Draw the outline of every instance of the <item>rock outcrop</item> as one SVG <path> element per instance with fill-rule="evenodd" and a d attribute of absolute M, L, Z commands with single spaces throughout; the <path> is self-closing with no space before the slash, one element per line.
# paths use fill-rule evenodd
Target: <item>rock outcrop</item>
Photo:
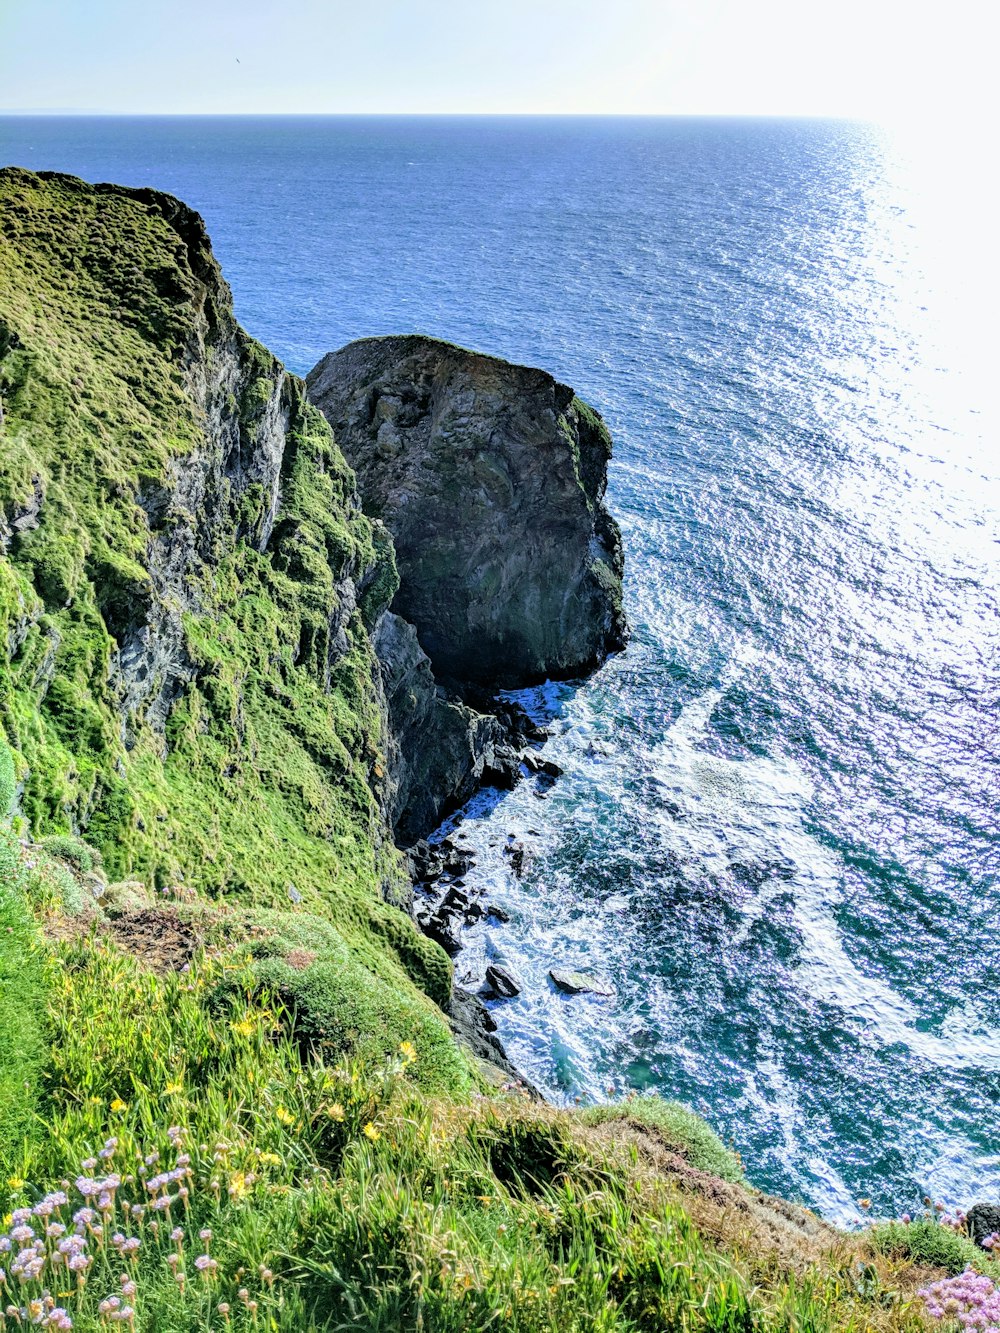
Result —
<path fill-rule="evenodd" d="M 601 417 L 550 375 L 422 336 L 363 339 L 325 357 L 306 378 L 310 398 L 323 411 L 357 476 L 365 512 L 384 521 L 394 537 L 401 582 L 392 610 L 412 623 L 436 676 L 498 688 L 519 687 L 545 679 L 581 676 L 624 645 L 627 635 L 621 595 L 622 551 L 619 530 L 603 504 L 611 441 Z"/>
<path fill-rule="evenodd" d="M 432 830 L 448 812 L 469 798 L 480 785 L 488 781 L 505 788 L 513 785 L 519 772 L 520 753 L 516 743 L 523 738 L 494 715 L 478 712 L 438 687 L 413 625 L 390 612 L 380 618 L 372 642 L 381 664 L 388 709 L 391 786 L 388 811 L 398 844 L 408 846 Z"/>

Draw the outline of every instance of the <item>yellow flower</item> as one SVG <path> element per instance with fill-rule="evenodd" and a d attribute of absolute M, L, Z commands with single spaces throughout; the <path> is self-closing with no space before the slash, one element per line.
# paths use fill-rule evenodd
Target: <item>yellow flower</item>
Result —
<path fill-rule="evenodd" d="M 9 1188 L 13 1190 L 19 1190 L 23 1188 L 25 1184 L 24 1180 L 17 1176 L 14 1175 L 9 1178 L 7 1183 Z"/>
<path fill-rule="evenodd" d="M 380 1132 L 372 1122 L 368 1122 L 364 1127 L 363 1132 L 367 1138 L 373 1142 L 377 1141 L 381 1136 Z"/>
<path fill-rule="evenodd" d="M 325 1110 L 326 1114 L 330 1119 L 341 1123 L 345 1118 L 345 1114 L 343 1106 L 337 1101 L 326 1106 Z"/>
<path fill-rule="evenodd" d="M 117 1097 L 110 1103 L 110 1109 L 112 1113 L 118 1114 L 127 1110 L 128 1106 L 126 1102 Z"/>
<path fill-rule="evenodd" d="M 279 1121 L 288 1128 L 295 1124 L 295 1116 L 283 1106 L 279 1105 L 276 1109 L 276 1116 Z"/>
<path fill-rule="evenodd" d="M 268 1152 L 264 1152 L 259 1154 L 259 1160 L 262 1165 L 275 1166 L 279 1166 L 282 1159 L 276 1154 Z"/>
<path fill-rule="evenodd" d="M 247 1038 L 253 1035 L 256 1029 L 256 1024 L 252 1018 L 246 1017 L 233 1025 L 234 1031 L 240 1036 Z"/>
<path fill-rule="evenodd" d="M 417 1059 L 417 1053 L 416 1049 L 412 1043 L 408 1041 L 402 1041 L 399 1046 L 400 1052 L 406 1064 L 413 1064 Z"/>
<path fill-rule="evenodd" d="M 171 1081 L 166 1084 L 165 1091 L 165 1095 L 172 1095 L 179 1094 L 183 1089 L 183 1084 L 179 1081 Z"/>

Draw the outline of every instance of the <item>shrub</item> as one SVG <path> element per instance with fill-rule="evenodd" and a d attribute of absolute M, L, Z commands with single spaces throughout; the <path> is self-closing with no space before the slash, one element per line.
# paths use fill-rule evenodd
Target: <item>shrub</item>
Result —
<path fill-rule="evenodd" d="M 80 872 L 89 874 L 102 868 L 103 862 L 100 852 L 79 838 L 71 835 L 55 834 L 40 839 L 38 845 L 51 855 L 71 864 Z"/>
<path fill-rule="evenodd" d="M 1000 1263 L 987 1258 L 983 1251 L 966 1235 L 928 1215 L 919 1217 L 910 1222 L 894 1221 L 878 1223 L 872 1227 L 869 1234 L 873 1245 L 879 1252 L 906 1258 L 919 1265 L 943 1269 L 953 1277 L 971 1266 L 1000 1280 Z"/>
<path fill-rule="evenodd" d="M 617 1120 L 632 1120 L 653 1130 L 694 1167 L 733 1183 L 745 1183 L 745 1175 L 739 1158 L 735 1152 L 725 1146 L 706 1121 L 687 1107 L 679 1103 L 665 1101 L 657 1096 L 641 1096 L 619 1103 L 586 1108 L 577 1113 L 584 1122 L 595 1125 Z"/>

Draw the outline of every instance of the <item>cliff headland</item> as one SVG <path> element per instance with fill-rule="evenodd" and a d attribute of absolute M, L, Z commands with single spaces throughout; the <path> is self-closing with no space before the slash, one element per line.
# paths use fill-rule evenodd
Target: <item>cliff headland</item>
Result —
<path fill-rule="evenodd" d="M 918 1285 L 974 1262 L 994 1272 L 974 1243 L 931 1217 L 850 1236 L 748 1185 L 740 1162 L 690 1110 L 652 1098 L 566 1111 L 529 1097 L 491 1040 L 476 999 L 454 995 L 451 959 L 464 904 L 416 921 L 412 877 L 435 878 L 434 850 L 420 840 L 482 781 L 508 784 L 539 763 L 540 734 L 497 690 L 590 671 L 625 645 L 621 537 L 603 501 L 612 442 L 598 413 L 547 374 L 423 338 L 366 339 L 325 357 L 303 384 L 240 327 L 200 217 L 171 196 L 9 168 L 0 172 L 0 1213 L 0 1326 L 433 1330 L 922 1328 Z"/>

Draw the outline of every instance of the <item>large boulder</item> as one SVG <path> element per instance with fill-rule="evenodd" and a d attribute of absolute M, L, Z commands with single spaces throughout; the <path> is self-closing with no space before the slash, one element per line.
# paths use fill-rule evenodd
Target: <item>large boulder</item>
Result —
<path fill-rule="evenodd" d="M 323 358 L 307 378 L 309 396 L 324 413 L 356 474 L 365 511 L 383 519 L 394 537 L 401 581 L 393 610 L 414 625 L 436 676 L 498 688 L 582 675 L 624 645 L 628 632 L 622 608 L 622 550 L 619 530 L 603 504 L 612 441 L 601 417 L 549 374 L 419 336 L 363 339 Z"/>

